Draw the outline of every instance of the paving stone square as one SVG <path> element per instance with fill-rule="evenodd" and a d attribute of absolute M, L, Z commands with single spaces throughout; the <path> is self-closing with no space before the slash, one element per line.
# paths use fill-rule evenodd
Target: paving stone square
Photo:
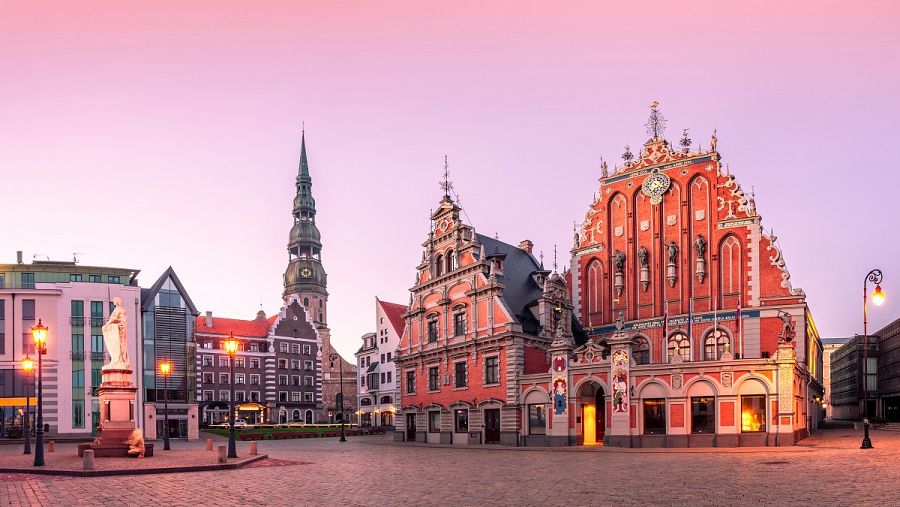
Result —
<path fill-rule="evenodd" d="M 382 437 L 356 437 L 343 444 L 336 439 L 261 441 L 260 448 L 270 459 L 240 470 L 118 477 L 80 478 L 10 474 L 0 475 L 0 505 L 220 505 L 555 505 L 896 505 L 900 500 L 900 432 L 873 430 L 874 450 L 858 450 L 861 432 L 853 430 L 828 430 L 816 434 L 795 447 L 767 448 L 658 450 L 647 451 L 609 448 L 456 448 L 395 444 Z M 175 447 L 202 450 L 203 442 L 174 442 Z M 1 446 L 3 456 L 21 450 L 14 446 Z M 71 451 L 61 445 L 59 454 Z M 239 442 L 240 452 L 248 444 Z"/>

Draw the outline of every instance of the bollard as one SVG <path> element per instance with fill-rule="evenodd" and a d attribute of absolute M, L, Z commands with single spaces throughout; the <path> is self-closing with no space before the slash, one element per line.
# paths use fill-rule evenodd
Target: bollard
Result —
<path fill-rule="evenodd" d="M 83 452 L 83 470 L 94 470 L 94 450 L 88 449 Z"/>
<path fill-rule="evenodd" d="M 226 446 L 217 446 L 217 463 L 227 463 L 226 452 Z"/>
<path fill-rule="evenodd" d="M 254 456 L 258 454 L 257 441 L 254 440 L 249 442 L 249 452 L 248 450 L 249 455 L 250 455 Z"/>
<path fill-rule="evenodd" d="M 211 439 L 206 439 L 206 450 L 208 451 L 212 451 L 213 449 L 213 440 Z"/>
<path fill-rule="evenodd" d="M 48 444 L 48 452 L 55 452 L 55 441 L 50 440 Z"/>

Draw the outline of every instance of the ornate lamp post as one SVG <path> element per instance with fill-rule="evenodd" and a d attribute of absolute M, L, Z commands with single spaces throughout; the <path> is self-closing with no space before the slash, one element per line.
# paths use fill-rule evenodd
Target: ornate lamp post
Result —
<path fill-rule="evenodd" d="M 864 437 L 860 449 L 869 449 L 873 448 L 869 435 L 868 393 L 868 345 L 867 322 L 867 283 L 870 282 L 877 284 L 875 290 L 872 295 L 872 299 L 875 304 L 879 306 L 884 302 L 886 293 L 882 292 L 880 284 L 883 278 L 883 275 L 880 269 L 872 269 L 866 276 L 864 280 L 863 301 L 864 329 L 864 361 L 863 366 L 864 408 L 863 413 L 864 421 Z"/>
<path fill-rule="evenodd" d="M 338 361 L 339 368 L 340 390 L 337 403 L 341 421 L 341 431 L 340 442 L 346 442 L 345 433 L 345 425 L 343 407 L 343 400 L 344 396 L 343 391 L 343 376 L 342 359 L 339 354 L 332 352 L 329 357 L 332 369 L 336 360 Z"/>
<path fill-rule="evenodd" d="M 23 382 L 26 395 L 26 404 L 24 414 L 23 423 L 24 429 L 23 433 L 24 437 L 24 449 L 23 454 L 31 454 L 30 430 L 29 426 L 30 400 L 30 396 L 29 383 L 24 381 Z M 31 375 L 33 371 L 34 363 L 30 356 L 26 354 L 26 357 L 21 360 L 21 364 L 23 372 L 23 379 Z"/>
<path fill-rule="evenodd" d="M 171 371 L 171 363 L 168 359 L 164 359 L 159 366 L 160 373 L 163 375 L 164 381 L 164 427 L 163 431 L 164 439 L 164 450 L 171 450 L 170 446 L 169 431 L 168 408 L 168 378 Z"/>
<path fill-rule="evenodd" d="M 49 328 L 43 325 L 39 318 L 39 323 L 35 326 L 31 328 L 33 338 L 36 348 L 36 352 L 38 356 L 38 367 L 37 380 L 38 384 L 37 395 L 37 411 L 36 432 L 35 451 L 34 466 L 44 466 L 43 429 L 42 404 L 42 357 L 46 352 L 46 340 Z"/>
<path fill-rule="evenodd" d="M 224 342 L 224 347 L 229 356 L 230 376 L 230 408 L 229 427 L 228 458 L 237 458 L 235 435 L 235 428 L 234 424 L 235 420 L 234 389 L 234 368 L 235 356 L 238 349 L 239 343 L 232 333 Z"/>

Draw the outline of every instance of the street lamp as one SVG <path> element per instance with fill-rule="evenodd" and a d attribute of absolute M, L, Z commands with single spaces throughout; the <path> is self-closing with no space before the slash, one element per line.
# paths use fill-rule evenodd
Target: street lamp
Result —
<path fill-rule="evenodd" d="M 33 339 L 38 357 L 38 370 L 37 409 L 36 434 L 34 466 L 44 466 L 43 429 L 42 402 L 42 357 L 46 352 L 46 340 L 48 332 L 48 327 L 44 326 L 39 318 L 39 323 L 31 328 Z"/>
<path fill-rule="evenodd" d="M 23 371 L 23 384 L 26 395 L 26 400 L 23 423 L 24 429 L 24 449 L 23 454 L 31 454 L 30 431 L 29 425 L 30 402 L 30 396 L 29 383 L 24 381 L 27 376 L 31 375 L 33 371 L 34 362 L 26 352 L 26 356 L 21 361 L 21 366 Z"/>
<path fill-rule="evenodd" d="M 163 431 L 164 435 L 164 450 L 171 450 L 170 446 L 168 412 L 168 379 L 171 369 L 171 363 L 168 359 L 164 359 L 159 366 L 160 373 L 163 375 L 164 381 L 164 427 Z"/>
<path fill-rule="evenodd" d="M 230 358 L 229 362 L 230 368 L 230 406 L 229 429 L 228 458 L 237 458 L 235 438 L 235 409 L 234 400 L 235 396 L 234 391 L 234 368 L 235 356 L 238 349 L 239 343 L 232 332 L 224 342 L 223 345 Z"/>
<path fill-rule="evenodd" d="M 873 448 L 869 435 L 868 393 L 868 345 L 867 322 L 867 283 L 872 282 L 876 284 L 875 291 L 872 296 L 873 302 L 879 306 L 884 302 L 886 293 L 882 292 L 880 284 L 883 278 L 883 275 L 880 269 L 872 269 L 866 276 L 864 280 L 863 301 L 864 329 L 864 362 L 863 367 L 864 409 L 863 413 L 864 421 L 864 437 L 861 445 L 861 449 L 869 449 Z"/>
<path fill-rule="evenodd" d="M 342 377 L 343 370 L 342 366 L 343 364 L 341 356 L 339 354 L 332 352 L 329 357 L 332 369 L 336 360 L 338 361 L 339 369 L 340 389 L 337 407 L 340 414 L 341 424 L 341 431 L 340 442 L 346 442 L 345 433 L 345 429 L 343 407 L 343 401 L 344 397 L 343 390 L 343 375 Z"/>

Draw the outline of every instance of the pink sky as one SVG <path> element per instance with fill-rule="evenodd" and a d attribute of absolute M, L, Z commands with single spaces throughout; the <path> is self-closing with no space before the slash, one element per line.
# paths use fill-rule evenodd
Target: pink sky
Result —
<path fill-rule="evenodd" d="M 477 230 L 513 243 L 529 237 L 550 258 L 555 243 L 567 260 L 574 220 L 581 222 L 597 183 L 601 156 L 615 164 L 627 143 L 635 150 L 644 142 L 648 103 L 658 99 L 669 122 L 668 139 L 677 140 L 683 127 L 707 148 L 712 130 L 718 128 L 719 150 L 745 189 L 755 188 L 764 226 L 777 232 L 795 287 L 804 288 L 823 337 L 862 333 L 860 294 L 863 276 L 874 266 L 884 270 L 888 304 L 869 313 L 872 331 L 900 314 L 900 245 L 894 201 L 900 178 L 895 152 L 900 102 L 900 10 L 895 2 L 504 2 L 254 2 L 243 9 L 230 2 L 7 2 L 0 5 L 0 160 L 3 186 L 0 260 L 13 263 L 16 249 L 62 259 L 83 251 L 82 264 L 139 268 L 147 286 L 171 263 L 200 309 L 224 316 L 252 318 L 261 303 L 269 314 L 279 307 L 299 147 L 299 124 L 304 120 L 330 292 L 330 326 L 341 353 L 355 352 L 361 335 L 373 329 L 374 297 L 405 304 L 428 227 L 428 211 L 439 201 L 442 158 L 446 153 L 461 201 Z M 101 240 L 110 231 L 122 240 L 112 247 Z"/>

